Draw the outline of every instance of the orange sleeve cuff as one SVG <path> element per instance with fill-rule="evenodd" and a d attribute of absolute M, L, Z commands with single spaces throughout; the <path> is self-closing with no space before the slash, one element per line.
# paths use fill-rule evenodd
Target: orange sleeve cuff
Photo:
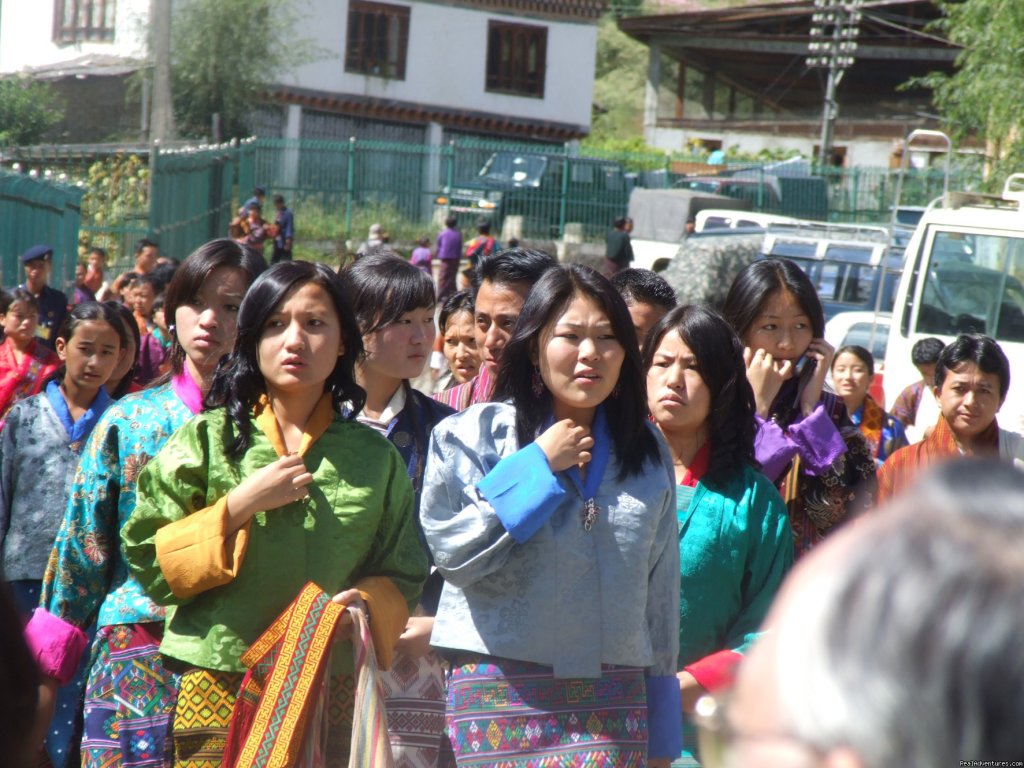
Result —
<path fill-rule="evenodd" d="M 371 617 L 369 624 L 378 664 L 381 669 L 388 669 L 393 659 L 395 644 L 407 626 L 409 613 L 406 599 L 388 577 L 363 577 L 355 585 L 366 604 Z"/>
<path fill-rule="evenodd" d="M 231 582 L 237 575 L 242 564 L 248 543 L 251 520 L 235 532 L 228 533 L 227 496 L 212 505 L 160 529 L 156 535 L 157 561 L 172 593 L 179 598 L 189 598 L 208 590 Z"/>

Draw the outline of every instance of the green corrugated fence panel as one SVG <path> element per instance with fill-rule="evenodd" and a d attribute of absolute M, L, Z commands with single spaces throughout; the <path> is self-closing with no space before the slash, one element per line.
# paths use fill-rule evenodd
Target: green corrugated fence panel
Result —
<path fill-rule="evenodd" d="M 22 282 L 23 278 L 19 255 L 33 245 L 45 243 L 54 248 L 54 263 L 51 284 L 66 289 L 73 282 L 75 262 L 77 258 L 77 239 L 80 222 L 81 189 L 40 180 L 18 174 L 2 173 L 0 177 L 0 264 L 3 286 L 12 287 Z"/>
<path fill-rule="evenodd" d="M 161 152 L 152 160 L 153 178 L 149 225 L 152 233 L 158 240 L 162 253 L 182 260 L 198 246 L 212 238 L 226 236 L 233 209 L 232 188 L 239 159 L 239 148 L 234 145 L 223 145 L 182 152 Z"/>

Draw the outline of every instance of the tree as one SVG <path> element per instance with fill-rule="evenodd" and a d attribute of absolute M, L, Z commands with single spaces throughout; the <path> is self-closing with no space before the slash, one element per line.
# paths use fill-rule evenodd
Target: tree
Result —
<path fill-rule="evenodd" d="M 593 113 L 591 133 L 592 141 L 603 142 L 610 138 L 621 139 L 642 138 L 644 94 L 648 56 L 648 48 L 620 31 L 612 15 L 606 15 L 599 21 L 593 100 Z"/>
<path fill-rule="evenodd" d="M 960 142 L 970 137 L 984 137 L 989 163 L 990 178 L 998 185 L 1008 172 L 1019 169 L 1024 156 L 1024 133 L 1020 130 L 1024 109 L 1024 90 L 1020 87 L 1024 77 L 1024 3 L 1004 0 L 938 0 L 944 16 L 933 26 L 952 43 L 963 49 L 957 58 L 955 74 L 933 73 L 910 84 L 925 85 L 933 90 L 936 105 L 946 120 L 947 129 L 955 141 Z"/>
<path fill-rule="evenodd" d="M 59 124 L 64 118 L 65 109 L 61 97 L 49 84 L 19 76 L 0 79 L 0 146 L 14 146 L 38 143 L 47 131 Z"/>
<path fill-rule="evenodd" d="M 259 101 L 261 93 L 296 67 L 320 57 L 323 53 L 308 41 L 296 38 L 294 30 L 299 17 L 293 0 L 190 0 L 176 5 L 172 28 L 172 79 L 177 126 L 184 135 L 210 136 L 212 115 L 219 115 L 222 137 L 240 137 L 247 134 L 247 117 Z"/>

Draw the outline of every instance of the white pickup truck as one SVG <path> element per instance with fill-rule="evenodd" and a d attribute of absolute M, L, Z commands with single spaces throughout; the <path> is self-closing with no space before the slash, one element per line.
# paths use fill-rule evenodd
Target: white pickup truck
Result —
<path fill-rule="evenodd" d="M 1010 390 L 998 417 L 1002 426 L 1017 431 L 1024 430 L 1024 174 L 1015 174 L 1007 180 L 1001 197 L 950 192 L 927 207 L 907 246 L 903 273 L 897 290 L 885 362 L 887 398 L 891 401 L 909 384 L 921 378 L 911 362 L 911 347 L 921 338 L 935 336 L 948 343 L 958 334 L 971 331 L 995 337 L 1011 363 Z"/>

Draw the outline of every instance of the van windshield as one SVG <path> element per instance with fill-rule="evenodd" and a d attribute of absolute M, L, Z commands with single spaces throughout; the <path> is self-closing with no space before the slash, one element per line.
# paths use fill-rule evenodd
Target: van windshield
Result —
<path fill-rule="evenodd" d="M 938 231 L 933 234 L 915 330 L 920 333 L 954 335 L 966 332 L 984 333 L 1005 341 L 1024 342 L 1024 238 L 990 234 Z"/>
<path fill-rule="evenodd" d="M 488 160 L 480 172 L 481 177 L 494 181 L 506 183 L 512 183 L 519 186 L 538 186 L 548 161 L 545 156 L 535 155 L 518 155 L 511 153 L 495 153 Z"/>

